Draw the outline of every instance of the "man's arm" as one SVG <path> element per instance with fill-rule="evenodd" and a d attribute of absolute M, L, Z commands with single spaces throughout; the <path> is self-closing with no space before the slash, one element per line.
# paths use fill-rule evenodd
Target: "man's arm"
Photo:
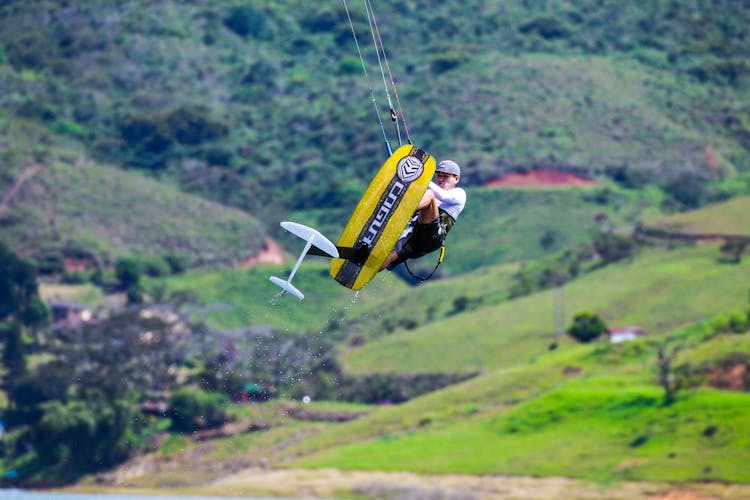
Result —
<path fill-rule="evenodd" d="M 428 188 L 435 194 L 435 198 L 442 202 L 443 201 L 450 200 L 462 203 L 465 203 L 466 199 L 465 191 L 460 188 L 455 188 L 450 190 L 446 190 L 442 188 L 434 182 L 432 180 L 428 186 Z"/>

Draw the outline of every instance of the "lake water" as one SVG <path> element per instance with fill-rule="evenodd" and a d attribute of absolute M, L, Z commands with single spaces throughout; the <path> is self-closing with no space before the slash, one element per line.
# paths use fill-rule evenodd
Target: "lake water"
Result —
<path fill-rule="evenodd" d="M 119 495 L 64 493 L 33 492 L 15 489 L 0 489 L 0 500 L 237 500 L 237 497 L 210 497 L 188 496 L 161 496 Z M 243 497 L 243 500 L 285 500 L 277 498 L 272 499 L 254 498 Z"/>

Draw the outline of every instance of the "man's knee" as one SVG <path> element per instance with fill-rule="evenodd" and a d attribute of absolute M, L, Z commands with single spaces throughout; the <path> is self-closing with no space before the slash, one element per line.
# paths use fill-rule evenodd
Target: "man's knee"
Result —
<path fill-rule="evenodd" d="M 430 223 L 437 219 L 439 215 L 438 207 L 438 203 L 432 191 L 428 190 L 423 197 L 418 207 L 419 213 L 419 223 L 423 224 Z"/>

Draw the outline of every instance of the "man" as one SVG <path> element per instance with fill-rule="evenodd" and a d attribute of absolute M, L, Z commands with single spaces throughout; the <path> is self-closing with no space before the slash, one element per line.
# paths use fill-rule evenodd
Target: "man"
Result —
<path fill-rule="evenodd" d="M 457 186 L 460 179 L 460 167 L 456 162 L 449 160 L 443 160 L 437 165 L 436 170 L 437 183 L 431 182 L 417 207 L 417 211 L 414 217 L 383 264 L 380 270 L 387 268 L 391 270 L 408 259 L 417 258 L 441 248 L 448 232 L 453 226 L 466 203 L 466 192 Z"/>

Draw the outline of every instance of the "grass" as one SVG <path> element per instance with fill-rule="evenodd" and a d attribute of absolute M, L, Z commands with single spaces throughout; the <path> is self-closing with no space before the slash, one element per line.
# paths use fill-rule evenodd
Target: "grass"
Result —
<path fill-rule="evenodd" d="M 324 263 L 305 266 L 297 280 L 309 300 L 268 302 L 275 292 L 266 277 L 292 267 L 190 273 L 164 281 L 164 293 L 190 291 L 209 308 L 195 314 L 224 329 L 267 323 L 281 329 L 324 330 L 335 336 L 361 332 L 368 342 L 345 359 L 352 372 L 483 370 L 481 377 L 342 426 L 296 424 L 223 442 L 209 458 L 252 457 L 271 451 L 274 457 L 322 451 L 305 459 L 345 467 L 567 475 L 603 480 L 649 477 L 747 482 L 746 395 L 703 390 L 686 392 L 669 409 L 659 406 L 659 390 L 653 387 L 653 340 L 620 347 L 562 345 L 549 353 L 557 294 L 552 291 L 502 303 L 514 267 L 485 267 L 530 259 L 587 241 L 594 213 L 605 212 L 615 224 L 631 223 L 641 208 L 620 192 L 607 202 L 571 190 L 518 193 L 470 187 L 469 207 L 449 240 L 444 276 L 468 275 L 411 289 L 384 274 L 351 305 L 351 293 L 328 280 Z M 95 164 L 87 158 L 107 156 L 115 163 L 129 162 L 142 144 L 119 145 L 124 116 L 151 117 L 187 101 L 219 112 L 233 132 L 223 140 L 192 147 L 175 143 L 165 157 L 165 179 L 252 211 L 272 200 L 286 207 L 338 202 L 360 188 L 380 139 L 364 106 L 365 87 L 336 72 L 343 53 L 351 55 L 351 44 L 340 43 L 343 26 L 324 28 L 336 9 L 297 2 L 264 7 L 255 14 L 269 30 L 261 36 L 241 37 L 225 28 L 228 4 L 143 6 L 127 1 L 107 19 L 106 39 L 98 39 L 98 3 L 66 12 L 52 31 L 30 7 L 7 9 L 1 72 L 9 90 L 3 95 L 2 154 L 7 170 L 0 183 L 6 188 L 29 157 L 43 164 L 44 171 L 32 180 L 3 220 L 4 236 L 22 251 L 73 240 L 112 256 L 169 251 L 188 251 L 197 263 L 231 262 L 256 252 L 278 213 L 270 208 L 262 224 L 246 214 L 180 194 L 176 188 Z M 725 87 L 685 75 L 707 62 L 730 63 L 747 55 L 740 36 L 747 12 L 730 4 L 708 11 L 692 0 L 677 12 L 665 3 L 646 9 L 621 7 L 610 0 L 577 11 L 564 2 L 516 2 L 462 6 L 449 2 L 418 10 L 413 2 L 396 12 L 384 5 L 386 44 L 406 48 L 394 60 L 417 141 L 440 156 L 456 155 L 470 178 L 488 178 L 509 167 L 543 164 L 589 168 L 670 166 L 698 170 L 707 168 L 707 146 L 716 156 L 718 176 L 748 168 L 743 79 Z M 745 305 L 747 265 L 716 265 L 716 248 L 653 251 L 580 279 L 565 287 L 566 320 L 579 309 L 595 310 L 611 323 L 645 325 L 655 341 L 687 324 Z M 679 362 L 704 363 L 747 349 L 745 337 L 720 336 L 680 354 Z M 687 226 L 745 228 L 747 222 L 707 212 L 685 216 Z M 250 100 L 231 97 L 261 72 L 268 91 Z M 13 132 L 23 115 L 40 127 L 19 147 Z M 434 70 L 447 46 L 464 53 L 459 66 Z M 552 38 L 522 28 L 540 20 L 566 28 Z M 451 306 L 460 298 L 470 299 L 471 308 L 453 316 Z M 388 318 L 409 319 L 418 315 L 417 326 L 384 323 Z M 343 315 L 354 321 L 352 333 L 334 325 Z M 201 156 L 207 152 L 228 165 L 221 170 Z M 159 484 L 172 484 L 181 474 L 165 472 Z M 295 446 L 295 439 L 308 432 L 315 436 Z M 412 25 L 431 27 L 426 31 L 403 29 Z M 725 55 L 709 52 L 723 46 Z"/>
<path fill-rule="evenodd" d="M 412 351 L 379 351 L 378 369 L 387 369 L 403 354 L 410 370 L 431 368 L 432 357 L 440 359 L 440 369 L 463 366 L 460 358 L 481 352 L 488 360 L 477 377 L 395 406 L 368 407 L 368 415 L 342 424 L 297 422 L 284 416 L 277 403 L 244 406 L 238 416 L 273 420 L 272 429 L 263 433 L 244 434 L 214 442 L 200 460 L 241 461 L 263 456 L 272 467 L 380 471 L 411 471 L 423 474 L 512 475 L 577 478 L 612 485 L 627 481 L 713 481 L 750 484 L 747 468 L 750 397 L 744 393 L 732 393 L 703 388 L 681 389 L 673 405 L 663 406 L 663 391 L 657 384 L 657 345 L 666 338 L 683 346 L 674 367 L 707 365 L 716 360 L 747 350 L 750 334 L 717 334 L 712 328 L 722 322 L 716 311 L 730 311 L 745 302 L 744 264 L 733 266 L 716 263 L 714 246 L 691 246 L 673 250 L 653 249 L 641 253 L 631 261 L 610 266 L 572 282 L 566 288 L 566 305 L 585 298 L 603 311 L 623 311 L 628 319 L 639 310 L 649 311 L 643 322 L 649 326 L 649 337 L 616 346 L 605 341 L 582 346 L 561 338 L 557 350 L 547 350 L 548 334 L 533 336 L 534 321 L 548 322 L 533 312 L 553 297 L 548 291 L 511 302 L 491 304 L 420 328 L 370 340 L 365 346 L 381 347 L 394 338 L 417 337 Z M 450 338 L 439 324 L 455 322 L 453 335 L 468 340 L 477 321 L 504 325 L 507 334 L 473 340 L 490 344 L 465 347 L 455 342 L 447 348 L 434 340 Z M 140 487 L 163 487 L 172 484 L 195 484 L 186 479 L 187 467 L 136 480 Z M 425 284 L 420 297 L 460 292 L 461 278 Z M 390 290 L 386 303 L 408 310 L 409 302 L 419 300 L 413 290 Z M 378 301 L 352 306 L 364 318 L 378 315 Z M 186 457 L 196 445 L 175 441 L 167 447 Z M 491 286 L 493 273 L 475 274 L 473 282 Z M 341 410 L 350 407 L 315 403 L 310 408 Z M 659 290 L 644 303 L 635 299 L 648 289 Z M 302 274 L 299 279 L 312 283 L 315 278 Z M 318 279 L 325 281 L 323 265 Z M 707 280 L 715 286 L 700 287 Z M 264 278 L 268 270 L 257 268 Z M 496 272 L 511 272 L 502 266 Z"/>
<path fill-rule="evenodd" d="M 705 319 L 720 311 L 726 311 L 741 307 L 746 303 L 747 289 L 744 271 L 750 264 L 747 260 L 738 265 L 716 263 L 717 249 L 713 244 L 672 250 L 655 249 L 645 250 L 635 259 L 609 266 L 566 284 L 563 299 L 553 289 L 526 297 L 483 307 L 434 323 L 424 324 L 412 330 L 397 330 L 392 334 L 368 343 L 347 355 L 346 368 L 355 373 L 379 372 L 456 371 L 470 371 L 480 367 L 488 369 L 505 367 L 532 361 L 544 352 L 555 337 L 553 320 L 556 301 L 564 301 L 566 327 L 575 313 L 586 310 L 601 315 L 610 327 L 636 325 L 644 327 L 650 335 L 658 335 L 687 324 Z M 422 294 L 428 295 L 433 284 L 427 284 Z M 419 301 L 418 297 L 403 297 L 404 301 Z"/>
<path fill-rule="evenodd" d="M 748 457 L 748 439 L 743 430 L 748 425 L 750 400 L 746 395 L 704 390 L 688 394 L 669 407 L 662 407 L 659 391 L 651 387 L 631 387 L 613 393 L 612 388 L 588 382 L 558 389 L 507 411 L 502 410 L 452 423 L 442 428 L 383 435 L 375 439 L 332 449 L 292 463 L 296 466 L 386 470 L 411 470 L 421 472 L 558 476 L 575 477 L 599 481 L 626 480 L 664 480 L 671 481 L 708 480 L 749 483 L 750 477 L 744 464 Z M 708 436 L 712 427 L 718 427 L 716 434 Z"/>
<path fill-rule="evenodd" d="M 328 260 L 310 258 L 299 270 L 294 280 L 295 284 L 307 297 L 301 302 L 291 296 L 276 297 L 280 290 L 269 281 L 269 276 L 274 275 L 285 278 L 289 275 L 293 263 L 284 266 L 260 265 L 245 269 L 207 270 L 196 270 L 162 280 L 150 280 L 147 285 L 152 291 L 160 287 L 160 294 L 166 297 L 181 292 L 186 292 L 205 307 L 195 309 L 195 316 L 218 328 L 231 329 L 246 327 L 250 325 L 267 325 L 291 331 L 324 331 L 328 323 L 349 311 L 377 301 L 384 290 L 404 290 L 407 285 L 386 275 L 377 276 L 355 300 L 355 292 L 339 285 L 328 276 Z"/>
<path fill-rule="evenodd" d="M 741 236 L 750 236 L 750 220 L 747 216 L 750 211 L 750 196 L 741 196 L 730 200 L 693 211 L 669 215 L 664 215 L 648 218 L 644 221 L 646 226 L 667 231 L 691 234 L 721 234 Z"/>
<path fill-rule="evenodd" d="M 750 336 L 731 333 L 726 333 L 717 336 L 710 342 L 701 343 L 698 346 L 686 353 L 681 353 L 678 358 L 678 365 L 688 365 L 694 367 L 710 367 L 719 365 L 726 361 L 747 362 L 750 357 Z"/>
<path fill-rule="evenodd" d="M 530 190 L 467 186 L 467 205 L 446 241 L 446 253 L 444 262 L 438 272 L 443 276 L 456 276 L 495 264 L 535 260 L 555 252 L 580 245 L 589 240 L 596 227 L 594 220 L 597 214 L 606 214 L 613 225 L 632 223 L 641 212 L 659 203 L 650 193 L 642 193 L 620 189 L 610 181 L 595 189 L 561 188 Z M 336 242 L 349 215 L 348 211 L 338 209 L 293 212 L 289 219 L 318 228 Z M 415 268 L 431 270 L 438 258 L 432 254 L 411 265 Z M 280 239 L 288 249 L 289 238 Z"/>
<path fill-rule="evenodd" d="M 63 150 L 24 185 L 12 205 L 11 222 L 6 228 L 8 240 L 16 249 L 41 248 L 53 245 L 62 246 L 70 242 L 99 252 L 106 261 L 137 254 L 161 256 L 172 254 L 187 256 L 190 265 L 233 264 L 258 252 L 266 234 L 262 225 L 249 214 L 184 193 L 175 187 L 136 174 L 83 159 Z"/>
<path fill-rule="evenodd" d="M 85 304 L 94 307 L 102 305 L 106 302 L 106 296 L 101 289 L 91 284 L 83 284 L 69 285 L 53 283 L 40 283 L 39 288 L 39 295 L 46 303 L 55 302 L 68 302 Z"/>
<path fill-rule="evenodd" d="M 496 371 L 395 407 L 383 408 L 360 420 L 314 436 L 294 449 L 305 456 L 285 463 L 298 467 L 450 473 L 555 476 L 573 477 L 600 482 L 639 481 L 717 481 L 750 483 L 750 477 L 744 464 L 748 457 L 748 438 L 744 430 L 748 424 L 750 399 L 746 393 L 730 393 L 710 389 L 682 390 L 674 404 L 664 407 L 662 390 L 656 384 L 655 343 L 646 339 L 622 345 L 602 344 L 572 347 L 540 357 L 535 363 Z M 740 350 L 748 340 L 748 334 L 716 337 L 681 352 L 680 362 L 705 358 L 707 352 L 724 351 L 729 340 Z M 576 367 L 578 371 L 568 373 L 565 367 Z"/>
<path fill-rule="evenodd" d="M 192 272 L 165 280 L 163 284 L 166 294 L 179 290 L 191 290 L 202 303 L 228 305 L 205 316 L 208 322 L 220 328 L 238 328 L 252 323 L 276 325 L 293 329 L 325 329 L 331 318 L 343 318 L 356 324 L 355 331 L 366 336 L 377 336 L 393 326 L 382 326 L 390 318 L 392 323 L 415 321 L 419 324 L 454 313 L 456 300 L 468 299 L 471 308 L 481 304 L 492 304 L 505 300 L 519 259 L 531 260 L 562 248 L 581 244 L 588 239 L 593 228 L 594 214 L 608 210 L 612 220 L 625 220 L 636 209 L 638 201 L 630 198 L 633 194 L 621 191 L 612 195 L 609 205 L 602 205 L 593 199 L 591 194 L 574 189 L 560 190 L 520 191 L 483 188 L 469 188 L 471 203 L 448 239 L 445 259 L 436 276 L 464 276 L 459 280 L 433 280 L 428 282 L 429 293 L 416 295 L 412 289 L 387 272 L 380 275 L 362 291 L 355 306 L 348 302 L 353 293 L 336 285 L 326 277 L 327 261 L 315 258 L 307 259 L 295 280 L 307 296 L 302 304 L 285 298 L 273 307 L 267 301 L 277 291 L 267 283 L 267 275 L 286 276 L 291 267 L 258 266 L 249 270 L 203 271 Z M 317 210 L 294 213 L 288 218 L 317 228 L 335 241 L 349 214 L 340 210 Z M 276 237 L 285 247 L 296 252 L 300 248 L 299 240 L 279 231 Z M 434 254 L 410 264 L 418 272 L 433 266 Z M 546 230 L 551 232 L 552 242 L 550 248 L 543 248 L 539 240 Z M 488 268 L 486 264 L 505 261 L 506 265 Z"/>

